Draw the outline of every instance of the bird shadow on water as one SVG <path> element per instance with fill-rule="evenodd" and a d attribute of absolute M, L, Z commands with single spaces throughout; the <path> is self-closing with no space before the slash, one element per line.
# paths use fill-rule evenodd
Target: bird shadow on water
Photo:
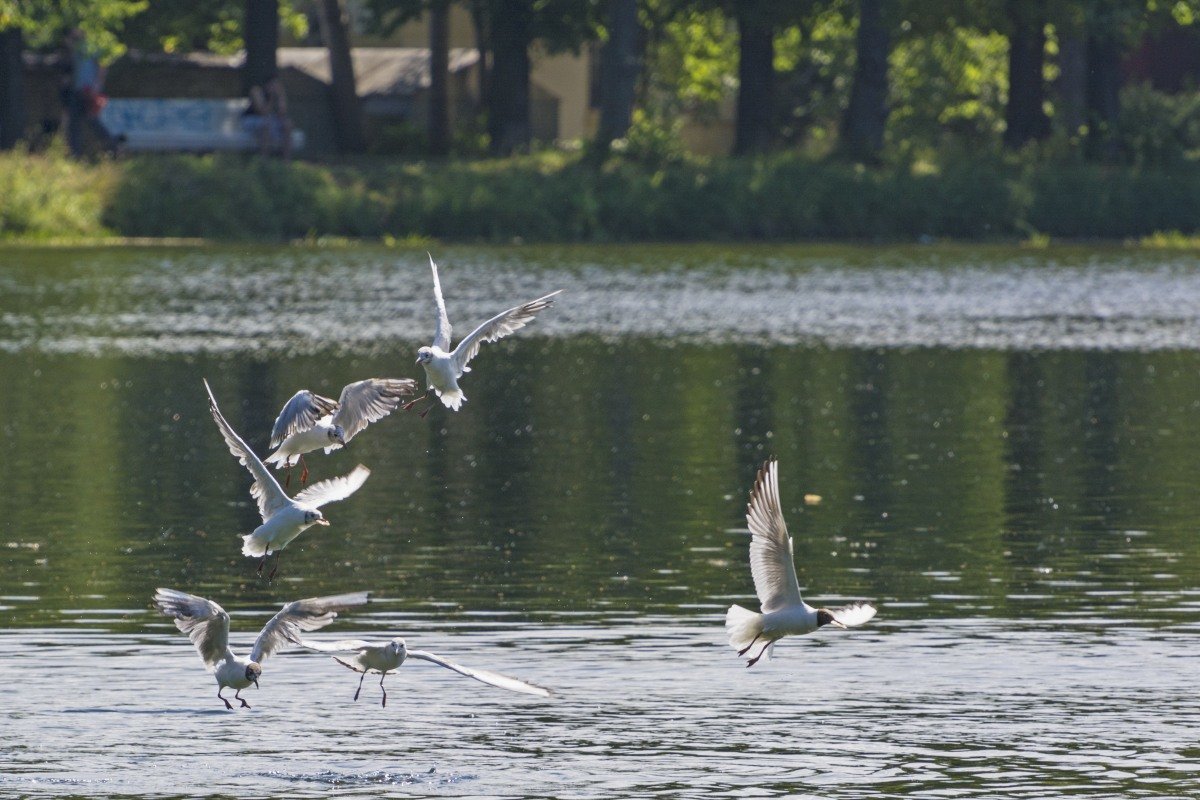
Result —
<path fill-rule="evenodd" d="M 432 767 L 423 772 L 413 772 L 382 770 L 375 770 L 359 773 L 344 773 L 333 770 L 322 770 L 312 773 L 291 773 L 279 771 L 272 771 L 252 774 L 251 777 L 264 777 L 299 782 L 324 784 L 329 786 L 346 787 L 381 785 L 394 785 L 398 786 L 421 785 L 432 787 L 452 785 L 465 781 L 473 780 L 475 776 L 450 773 L 440 773 Z"/>

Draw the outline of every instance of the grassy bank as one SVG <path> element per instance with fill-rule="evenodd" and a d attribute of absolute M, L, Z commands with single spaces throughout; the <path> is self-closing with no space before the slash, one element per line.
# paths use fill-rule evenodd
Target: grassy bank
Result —
<path fill-rule="evenodd" d="M 413 165 L 382 160 L 332 165 L 268 161 L 246 156 L 155 156 L 94 165 L 77 164 L 60 157 L 11 154 L 0 157 L 0 236 L 22 238 L 77 236 L 174 237 L 277 241 L 311 236 L 382 237 L 432 237 L 446 240 L 607 241 L 670 240 L 911 240 L 923 237 L 981 239 L 1030 237 L 1128 239 L 1170 230 L 1185 235 L 1200 234 L 1200 167 L 1188 166 L 1157 172 L 1078 165 L 1021 166 L 982 160 L 948 165 L 936 170 L 875 170 L 784 155 L 755 160 L 725 159 L 652 166 L 615 161 L 598 170 L 569 155 L 553 153 L 511 160 Z"/>

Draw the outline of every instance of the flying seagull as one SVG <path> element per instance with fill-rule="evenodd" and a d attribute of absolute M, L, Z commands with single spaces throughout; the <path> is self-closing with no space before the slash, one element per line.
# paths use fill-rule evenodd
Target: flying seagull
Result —
<path fill-rule="evenodd" d="M 344 446 L 368 425 L 385 417 L 399 406 L 401 398 L 415 393 L 417 385 L 413 379 L 372 378 L 349 384 L 344 387 L 337 402 L 305 389 L 298 392 L 285 404 L 274 424 L 269 445 L 277 450 L 263 460 L 279 469 L 290 468 L 298 461 L 303 464 L 303 454 L 322 448 L 328 453 Z M 301 477 L 302 483 L 307 480 L 308 471 L 305 465 Z"/>
<path fill-rule="evenodd" d="M 502 312 L 481 325 L 460 341 L 457 347 L 450 351 L 451 330 L 436 266 L 430 254 L 429 259 L 433 277 L 433 284 L 438 316 L 433 343 L 418 350 L 416 363 L 423 365 L 428 381 L 428 388 L 436 393 L 447 408 L 458 411 L 466 398 L 458 384 L 458 379 L 465 373 L 470 371 L 469 362 L 477 355 L 482 344 L 496 341 L 513 333 L 532 321 L 535 315 L 554 304 L 552 298 L 559 294 L 560 290 Z M 418 401 L 414 400 L 405 406 L 406 411 Z M 429 411 L 428 407 L 420 413 L 422 417 Z"/>
<path fill-rule="evenodd" d="M 296 643 L 310 650 L 328 653 L 354 653 L 344 659 L 334 656 L 334 660 L 353 671 L 363 673 L 353 700 L 358 701 L 363 681 L 369 672 L 378 672 L 381 676 L 379 683 L 383 695 L 381 705 L 386 707 L 387 693 L 383 686 L 384 679 L 388 673 L 396 670 L 408 659 L 418 659 L 433 663 L 489 685 L 517 692 L 545 697 L 552 693 L 547 689 L 490 671 L 470 669 L 426 651 L 408 649 L 403 638 L 394 638 L 389 641 L 370 642 L 361 640 L 345 640 L 328 643 L 296 638 Z"/>
<path fill-rule="evenodd" d="M 876 615 L 876 609 L 867 603 L 855 603 L 836 609 L 814 608 L 803 602 L 796 574 L 791 540 L 781 511 L 778 484 L 778 462 L 772 457 L 759 471 L 751 493 L 746 516 L 751 537 L 750 550 L 751 569 L 756 591 L 761 604 L 761 613 L 756 613 L 737 605 L 730 606 L 725 623 L 731 645 L 742 657 L 760 640 L 764 646 L 746 665 L 752 666 L 765 655 L 769 658 L 775 642 L 783 636 L 807 634 L 828 623 L 841 628 L 862 625 Z"/>
<path fill-rule="evenodd" d="M 294 601 L 285 605 L 261 630 L 248 658 L 236 655 L 228 645 L 230 616 L 221 606 L 207 599 L 168 588 L 158 588 L 153 601 L 160 612 L 174 619 L 176 627 L 182 632 L 187 633 L 209 671 L 213 672 L 219 687 L 217 695 L 230 711 L 235 707 L 221 694 L 225 688 L 235 688 L 235 697 L 244 709 L 251 707 L 239 692 L 253 684 L 258 689 L 262 662 L 270 655 L 294 641 L 302 632 L 318 630 L 337 618 L 337 611 L 367 603 L 368 593 L 362 592 Z"/>
<path fill-rule="evenodd" d="M 319 482 L 308 487 L 292 498 L 288 497 L 268 469 L 231 427 L 221 413 L 209 385 L 205 379 L 204 384 L 208 394 L 211 413 L 230 451 L 255 478 L 249 493 L 257 502 L 263 523 L 250 534 L 243 536 L 242 555 L 260 558 L 257 571 L 260 575 L 268 556 L 283 549 L 304 530 L 316 524 L 329 526 L 320 509 L 323 505 L 347 498 L 360 488 L 370 474 L 370 470 L 360 464 L 347 475 Z M 279 566 L 278 558 L 267 580 L 272 580 Z"/>

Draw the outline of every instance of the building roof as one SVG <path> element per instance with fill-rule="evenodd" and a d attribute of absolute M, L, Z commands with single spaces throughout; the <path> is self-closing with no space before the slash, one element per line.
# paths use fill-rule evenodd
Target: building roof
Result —
<path fill-rule="evenodd" d="M 382 47 L 351 48 L 357 91 L 360 97 L 398 95 L 409 95 L 429 87 L 431 80 L 429 48 Z M 293 68 L 325 83 L 331 82 L 328 52 L 325 47 L 280 47 L 277 52 L 279 68 Z M 451 48 L 449 52 L 449 70 L 452 75 L 467 70 L 475 66 L 480 58 L 475 48 Z"/>

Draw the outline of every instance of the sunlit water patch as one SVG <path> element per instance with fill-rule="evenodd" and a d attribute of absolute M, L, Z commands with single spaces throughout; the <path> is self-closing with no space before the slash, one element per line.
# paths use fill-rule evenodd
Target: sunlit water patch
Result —
<path fill-rule="evenodd" d="M 869 249 L 761 246 L 736 248 L 438 248 L 449 309 L 461 335 L 503 308 L 559 288 L 565 291 L 557 310 L 538 319 L 536 336 L 661 337 L 690 342 L 808 344 L 843 347 L 1061 348 L 1135 350 L 1190 348 L 1200 343 L 1200 274 L 1194 257 L 1112 249 L 1098 252 L 1066 248 L 1044 251 L 948 247 Z M 378 249 L 179 249 L 167 250 L 3 251 L 0 258 L 7 272 L 0 297 L 0 349 L 62 353 L 310 353 L 321 350 L 368 352 L 409 348 L 430 338 L 433 317 L 428 266 L 424 252 Z"/>

